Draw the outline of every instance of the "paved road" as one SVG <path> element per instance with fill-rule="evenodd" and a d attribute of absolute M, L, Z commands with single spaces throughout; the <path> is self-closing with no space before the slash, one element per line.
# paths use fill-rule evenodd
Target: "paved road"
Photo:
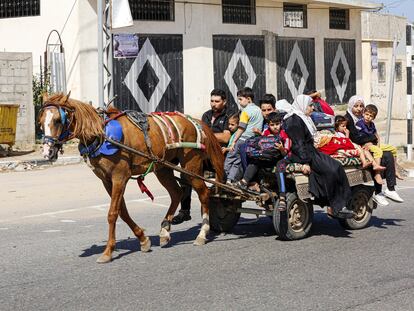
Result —
<path fill-rule="evenodd" d="M 103 250 L 107 236 L 106 213 L 108 199 L 103 187 L 84 164 L 25 172 L 0 174 L 0 310 L 248 310 L 414 310 L 414 211 L 412 204 L 414 197 L 414 179 L 401 183 L 400 192 L 407 202 L 377 209 L 370 227 L 360 231 L 345 231 L 334 221 L 328 219 L 322 210 L 316 208 L 313 235 L 307 239 L 293 242 L 283 242 L 276 239 L 270 220 L 264 217 L 254 224 L 237 225 L 233 234 L 211 236 L 211 242 L 202 247 L 192 246 L 200 225 L 199 204 L 194 200 L 193 220 L 173 228 L 172 246 L 160 249 L 157 237 L 159 225 L 169 201 L 165 192 L 152 176 L 148 178 L 148 184 L 156 197 L 155 204 L 146 199 L 132 181 L 128 186 L 126 197 L 132 217 L 145 228 L 153 243 L 153 252 L 141 253 L 137 242 L 125 224 L 119 223 L 117 230 L 117 249 L 112 263 L 100 266 L 94 262 Z"/>

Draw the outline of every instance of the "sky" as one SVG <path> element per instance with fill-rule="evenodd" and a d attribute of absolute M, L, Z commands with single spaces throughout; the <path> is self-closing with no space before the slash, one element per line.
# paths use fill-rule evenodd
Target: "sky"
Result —
<path fill-rule="evenodd" d="M 393 14 L 406 17 L 407 18 L 409 22 L 414 22 L 414 0 L 371 0 L 368 2 L 373 2 L 382 3 L 384 4 L 384 8 L 381 12 Z"/>

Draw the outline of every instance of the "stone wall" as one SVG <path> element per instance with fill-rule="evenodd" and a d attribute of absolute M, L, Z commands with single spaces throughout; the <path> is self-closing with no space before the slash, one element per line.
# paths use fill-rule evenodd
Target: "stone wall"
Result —
<path fill-rule="evenodd" d="M 16 142 L 14 148 L 25 150 L 31 150 L 35 142 L 35 122 L 32 87 L 32 73 L 33 69 L 32 58 L 32 53 L 27 53 L 0 52 L 0 104 L 18 104 L 19 108 L 16 131 Z"/>

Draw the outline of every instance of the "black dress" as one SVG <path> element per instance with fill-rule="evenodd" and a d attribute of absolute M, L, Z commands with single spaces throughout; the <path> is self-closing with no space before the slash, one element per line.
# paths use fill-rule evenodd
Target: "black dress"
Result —
<path fill-rule="evenodd" d="M 290 160 L 297 163 L 307 164 L 311 167 L 311 172 L 309 176 L 309 191 L 318 201 L 327 202 L 334 210 L 339 211 L 346 206 L 351 197 L 351 191 L 347 177 L 343 168 L 340 163 L 328 156 L 320 152 L 314 147 L 313 138 L 305 124 L 299 116 L 293 115 L 284 121 L 285 129 L 286 133 L 292 141 L 291 155 Z"/>

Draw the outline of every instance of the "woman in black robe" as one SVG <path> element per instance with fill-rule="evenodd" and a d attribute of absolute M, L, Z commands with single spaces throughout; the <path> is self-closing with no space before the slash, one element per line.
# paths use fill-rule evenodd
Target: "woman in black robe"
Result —
<path fill-rule="evenodd" d="M 395 190 L 396 182 L 395 165 L 395 161 L 392 153 L 388 151 L 384 151 L 381 161 L 382 166 L 386 167 L 384 173 L 387 184 L 387 189 L 382 193 L 382 184 L 377 183 L 374 178 L 375 193 L 373 196 L 373 200 L 377 203 L 385 206 L 389 204 L 386 197 L 391 199 L 396 202 L 401 203 L 404 201 Z M 375 135 L 371 135 L 361 134 L 359 130 L 356 126 L 357 121 L 362 117 L 365 106 L 364 99 L 360 96 L 355 95 L 350 98 L 347 111 L 345 117 L 347 120 L 347 128 L 349 131 L 349 138 L 355 143 L 359 145 L 363 145 L 368 142 L 376 140 Z"/>
<path fill-rule="evenodd" d="M 316 128 L 310 116 L 313 110 L 313 105 L 311 97 L 306 95 L 299 95 L 292 104 L 292 110 L 285 116 L 284 121 L 285 131 L 292 141 L 290 161 L 303 164 L 302 172 L 309 175 L 309 192 L 319 201 L 328 203 L 328 215 L 335 217 L 346 218 L 353 217 L 353 212 L 345 207 L 351 198 L 351 191 L 347 177 L 343 168 L 340 163 L 328 156 L 318 151 L 314 146 L 313 136 L 316 134 Z"/>

